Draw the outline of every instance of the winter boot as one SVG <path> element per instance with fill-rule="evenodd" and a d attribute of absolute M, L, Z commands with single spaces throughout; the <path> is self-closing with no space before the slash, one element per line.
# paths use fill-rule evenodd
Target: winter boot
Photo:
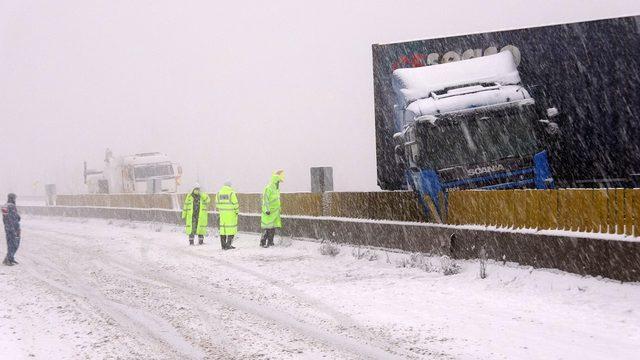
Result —
<path fill-rule="evenodd" d="M 267 232 L 267 247 L 274 246 L 274 243 L 275 229 L 268 229 Z"/>
<path fill-rule="evenodd" d="M 198 245 L 202 245 L 204 244 L 203 240 L 204 242 L 204 237 L 202 236 L 198 236 Z"/>
<path fill-rule="evenodd" d="M 267 236 L 266 231 L 261 237 L 260 242 L 260 246 L 264 248 L 265 246 L 266 248 L 266 244 Z"/>
<path fill-rule="evenodd" d="M 9 261 L 10 260 L 4 259 L 3 264 L 4 265 L 9 266 L 13 266 L 14 264 Z"/>
<path fill-rule="evenodd" d="M 227 241 L 226 243 L 227 249 L 235 249 L 235 247 L 231 245 L 234 238 L 234 235 L 228 235 L 227 237 Z"/>

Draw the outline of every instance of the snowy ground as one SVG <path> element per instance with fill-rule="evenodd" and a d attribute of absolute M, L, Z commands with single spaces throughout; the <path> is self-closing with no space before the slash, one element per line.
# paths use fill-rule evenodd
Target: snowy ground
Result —
<path fill-rule="evenodd" d="M 188 247 L 181 228 L 167 225 L 113 221 L 24 217 L 23 243 L 17 256 L 20 266 L 0 267 L 0 357 L 10 359 L 120 358 L 133 359 L 237 358 L 242 359 L 320 358 L 343 359 L 379 358 L 480 359 L 637 359 L 640 352 L 640 284 L 624 284 L 554 271 L 488 263 L 486 279 L 478 279 L 478 262 L 460 262 L 461 273 L 443 276 L 439 258 L 429 258 L 434 271 L 398 266 L 415 264 L 409 260 L 410 254 L 376 251 L 377 259 L 371 259 L 372 252 L 356 260 L 351 247 L 342 247 L 338 257 L 321 256 L 316 242 L 293 241 L 291 245 L 264 249 L 258 247 L 256 235 L 241 233 L 236 250 L 223 252 L 211 237 L 205 246 Z"/>

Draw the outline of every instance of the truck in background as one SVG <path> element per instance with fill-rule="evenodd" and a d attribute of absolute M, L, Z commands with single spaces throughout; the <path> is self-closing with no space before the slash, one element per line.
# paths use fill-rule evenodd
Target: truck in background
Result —
<path fill-rule="evenodd" d="M 119 157 L 115 157 L 108 148 L 105 153 L 104 166 L 103 170 L 88 169 L 85 161 L 84 166 L 84 180 L 88 193 L 97 194 L 142 193 L 176 193 L 183 172 L 181 166 L 172 162 L 168 156 L 159 152 L 143 153 Z"/>
<path fill-rule="evenodd" d="M 448 190 L 467 189 L 500 189 L 529 188 L 546 189 L 554 187 L 554 181 L 548 159 L 547 147 L 542 139 L 547 135 L 557 134 L 558 126 L 553 120 L 558 113 L 557 108 L 545 108 L 533 98 L 521 82 L 514 56 L 509 50 L 486 56 L 442 64 L 421 67 L 397 69 L 393 73 L 393 87 L 396 94 L 396 117 L 403 130 L 393 135 L 397 143 L 395 149 L 397 163 L 403 170 L 409 188 L 416 191 L 428 215 L 440 223 L 446 210 L 446 194 Z"/>

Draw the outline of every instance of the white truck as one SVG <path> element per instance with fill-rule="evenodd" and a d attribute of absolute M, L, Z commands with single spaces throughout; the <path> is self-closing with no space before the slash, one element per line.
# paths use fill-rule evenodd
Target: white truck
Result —
<path fill-rule="evenodd" d="M 119 157 L 115 157 L 108 148 L 105 153 L 104 166 L 103 170 L 88 169 L 85 161 L 84 166 L 84 179 L 88 193 L 97 194 L 140 193 L 176 193 L 182 173 L 181 166 L 172 162 L 168 156 L 158 152 L 137 154 Z"/>

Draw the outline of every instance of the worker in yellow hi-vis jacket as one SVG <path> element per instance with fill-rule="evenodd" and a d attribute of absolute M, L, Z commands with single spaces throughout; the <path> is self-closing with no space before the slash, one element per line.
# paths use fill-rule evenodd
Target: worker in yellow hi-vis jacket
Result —
<path fill-rule="evenodd" d="M 262 199 L 261 227 L 264 231 L 260 242 L 260 246 L 265 247 L 273 246 L 274 242 L 275 228 L 282 228 L 281 216 L 280 183 L 284 182 L 284 170 L 278 170 L 273 174 L 269 183 L 265 188 L 263 192 Z"/>
<path fill-rule="evenodd" d="M 237 234 L 238 224 L 239 204 L 236 193 L 232 187 L 231 181 L 227 181 L 216 195 L 216 208 L 219 213 L 219 231 L 222 250 L 235 249 L 232 245 L 233 238 Z"/>
<path fill-rule="evenodd" d="M 182 214 L 182 219 L 185 219 L 186 226 L 185 230 L 189 238 L 189 244 L 194 246 L 194 238 L 197 234 L 199 246 L 203 244 L 204 238 L 207 232 L 208 218 L 208 208 L 210 201 L 209 195 L 205 192 L 200 192 L 200 185 L 196 183 L 192 191 L 186 196 L 183 207 Z"/>

